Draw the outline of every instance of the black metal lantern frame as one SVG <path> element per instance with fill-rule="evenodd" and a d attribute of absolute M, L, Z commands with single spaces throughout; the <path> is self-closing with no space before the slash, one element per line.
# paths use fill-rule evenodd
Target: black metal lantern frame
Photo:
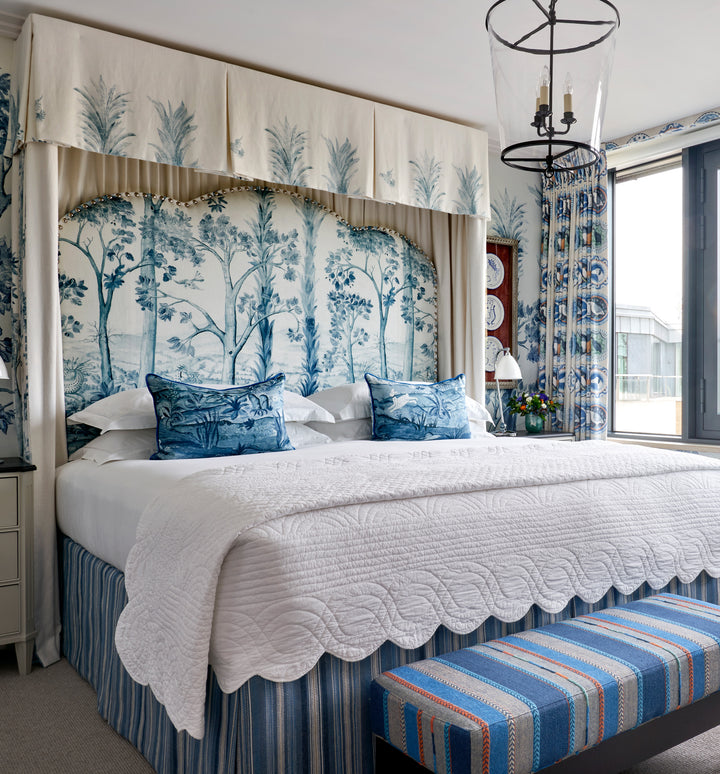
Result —
<path fill-rule="evenodd" d="M 543 67 L 536 95 L 535 112 L 527 111 L 529 120 L 521 125 L 535 130 L 533 139 L 523 139 L 505 145 L 501 153 L 502 161 L 512 167 L 532 171 L 542 171 L 549 177 L 557 171 L 583 169 L 596 163 L 600 156 L 597 144 L 576 139 L 582 132 L 570 132 L 579 122 L 573 107 L 572 86 L 569 73 L 566 82 L 562 117 L 556 121 L 556 71 L 559 57 L 578 54 L 603 44 L 607 45 L 619 26 L 619 12 L 610 0 L 585 0 L 585 4 L 608 7 L 608 18 L 567 18 L 557 13 L 559 3 L 572 16 L 582 3 L 574 0 L 526 0 L 526 7 L 540 11 L 540 23 L 517 39 L 499 30 L 494 23 L 493 16 L 500 7 L 513 2 L 518 6 L 517 0 L 497 0 L 487 12 L 486 27 L 490 36 L 498 111 L 502 131 L 503 117 L 501 111 L 503 84 L 506 89 L 512 89 L 515 80 L 505 75 L 501 83 L 498 51 L 503 48 L 509 51 L 547 58 L 547 64 Z M 595 121 L 598 137 L 606 95 L 601 73 L 597 73 L 598 95 L 590 94 L 591 122 Z M 612 51 L 600 61 L 608 77 Z M 577 40 L 568 34 L 572 25 L 579 30 Z M 557 45 L 559 31 L 566 41 Z M 592 33 L 591 39 L 581 39 L 588 33 Z M 593 127 L 584 126 L 584 130 L 589 133 Z M 516 98 L 514 105 L 517 110 L 520 104 Z"/>

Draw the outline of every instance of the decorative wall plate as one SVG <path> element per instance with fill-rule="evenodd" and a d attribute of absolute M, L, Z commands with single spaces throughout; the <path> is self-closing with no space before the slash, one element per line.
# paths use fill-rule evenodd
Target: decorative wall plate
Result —
<path fill-rule="evenodd" d="M 487 307 L 486 330 L 495 330 L 501 326 L 505 317 L 505 310 L 503 304 L 497 296 L 491 295 L 487 295 Z"/>
<path fill-rule="evenodd" d="M 502 283 L 505 276 L 505 270 L 501 259 L 496 254 L 488 252 L 486 256 L 487 260 L 487 289 L 492 290 L 497 289 Z"/>
<path fill-rule="evenodd" d="M 486 340 L 485 359 L 485 368 L 486 372 L 494 372 L 496 360 L 498 355 L 503 348 L 503 346 L 499 339 L 494 336 L 487 336 Z"/>

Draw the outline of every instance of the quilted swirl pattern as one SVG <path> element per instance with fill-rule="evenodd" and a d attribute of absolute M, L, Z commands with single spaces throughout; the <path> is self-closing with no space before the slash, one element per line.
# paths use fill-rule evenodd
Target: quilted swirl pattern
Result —
<path fill-rule="evenodd" d="M 561 610 L 573 595 L 595 601 L 612 586 L 627 594 L 646 580 L 656 589 L 676 576 L 687 582 L 703 569 L 720 575 L 720 524 L 716 514 L 720 493 L 720 463 L 709 458 L 599 442 L 518 444 L 438 441 L 430 443 L 360 443 L 321 449 L 312 460 L 297 452 L 246 458 L 239 464 L 190 476 L 145 510 L 125 571 L 129 602 L 119 621 L 115 641 L 123 662 L 135 681 L 150 685 L 177 727 L 201 737 L 207 665 L 212 662 L 222 690 L 232 691 L 256 673 L 270 680 L 293 680 L 308 671 L 324 651 L 348 660 L 361 659 L 389 639 L 408 649 L 425 642 L 440 623 L 459 633 L 474 630 L 489 615 L 516 621 L 535 603 L 552 613 Z"/>

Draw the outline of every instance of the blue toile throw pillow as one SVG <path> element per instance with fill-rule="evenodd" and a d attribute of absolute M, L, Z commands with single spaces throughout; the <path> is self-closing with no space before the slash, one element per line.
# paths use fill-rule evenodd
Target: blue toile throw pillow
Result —
<path fill-rule="evenodd" d="M 289 441 L 284 420 L 283 405 L 284 374 L 279 374 L 259 383 L 222 389 L 183 383 L 149 373 L 146 377 L 147 386 L 153 398 L 157 420 L 157 451 L 150 459 L 179 459 L 237 455 L 290 450 L 294 448 Z"/>
<path fill-rule="evenodd" d="M 471 438 L 471 431 L 468 420 L 465 391 L 465 374 L 437 383 L 399 382 L 380 378 L 368 373 L 364 377 L 369 387 L 371 396 L 373 438 L 377 440 L 430 440 Z"/>

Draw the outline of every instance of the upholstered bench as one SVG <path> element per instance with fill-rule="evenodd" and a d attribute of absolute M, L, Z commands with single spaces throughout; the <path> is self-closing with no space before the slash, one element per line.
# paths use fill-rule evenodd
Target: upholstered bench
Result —
<path fill-rule="evenodd" d="M 376 740 L 376 769 L 412 771 L 410 757 L 429 770 L 458 774 L 524 774 L 551 766 L 550 771 L 612 772 L 720 723 L 720 606 L 670 594 L 660 594 L 635 602 L 481 644 L 384 672 L 373 681 L 371 692 L 372 725 Z"/>

